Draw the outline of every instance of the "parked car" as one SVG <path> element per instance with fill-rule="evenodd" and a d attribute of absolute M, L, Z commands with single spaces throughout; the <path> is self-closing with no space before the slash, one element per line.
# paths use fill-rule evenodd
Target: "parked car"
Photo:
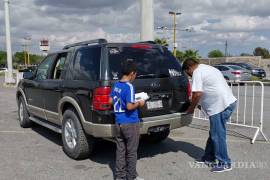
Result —
<path fill-rule="evenodd" d="M 3 68 L 5 67 L 1 68 L 0 67 L 0 72 L 6 72 L 7 70 L 7 68 Z"/>
<path fill-rule="evenodd" d="M 32 121 L 62 134 L 63 150 L 70 157 L 74 159 L 80 159 L 88 157 L 95 145 L 95 139 L 100 138 L 111 140 L 115 136 L 114 119 L 114 114 L 112 108 L 109 103 L 109 96 L 113 83 L 121 78 L 121 63 L 127 59 L 133 59 L 138 64 L 137 78 L 134 83 L 136 89 L 136 93 L 146 92 L 150 97 L 145 106 L 139 109 L 139 114 L 141 121 L 140 133 L 151 140 L 156 142 L 164 140 L 169 135 L 170 130 L 189 125 L 192 120 L 192 115 L 184 113 L 189 105 L 189 99 L 190 91 L 188 78 L 182 73 L 181 66 L 175 58 L 167 48 L 159 45 L 148 43 L 109 43 L 104 39 L 99 39 L 68 45 L 61 51 L 49 54 L 40 64 L 37 68 L 35 72 L 24 72 L 24 79 L 20 81 L 17 90 L 18 114 L 21 127 L 25 128 L 31 126 Z"/>
<path fill-rule="evenodd" d="M 250 71 L 235 65 L 214 65 L 215 68 L 219 69 L 222 73 L 224 77 L 226 80 L 239 81 L 250 81 L 251 79 L 251 75 Z"/>
<path fill-rule="evenodd" d="M 250 71 L 252 75 L 260 78 L 264 78 L 266 77 L 266 73 L 265 70 L 259 67 L 257 67 L 253 65 L 246 63 L 237 63 L 229 62 L 227 63 L 223 63 L 221 64 L 228 65 L 234 65 L 239 66 L 246 69 Z"/>

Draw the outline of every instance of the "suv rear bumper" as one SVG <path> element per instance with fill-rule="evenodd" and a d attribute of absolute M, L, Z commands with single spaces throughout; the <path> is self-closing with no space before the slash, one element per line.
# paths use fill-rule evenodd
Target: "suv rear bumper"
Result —
<path fill-rule="evenodd" d="M 175 113 L 171 114 L 158 116 L 143 118 L 142 117 L 142 121 L 140 123 L 140 134 L 146 134 L 148 133 L 148 129 L 152 127 L 159 126 L 168 125 L 170 128 L 170 130 L 176 129 L 190 124 L 192 120 L 193 114 Z M 111 124 L 96 124 L 89 122 L 84 121 L 82 124 L 86 133 L 95 137 L 107 138 L 114 137 L 115 133 L 115 125 Z"/>

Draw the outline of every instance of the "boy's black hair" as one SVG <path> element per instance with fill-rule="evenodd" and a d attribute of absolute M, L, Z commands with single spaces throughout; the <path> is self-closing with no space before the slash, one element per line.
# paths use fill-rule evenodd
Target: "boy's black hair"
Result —
<path fill-rule="evenodd" d="M 198 60 L 191 58 L 189 58 L 185 60 L 182 66 L 182 70 L 184 71 L 190 69 L 188 68 L 194 65 L 199 64 Z"/>
<path fill-rule="evenodd" d="M 133 72 L 136 73 L 137 71 L 137 66 L 134 60 L 132 59 L 129 59 L 125 60 L 122 64 L 122 75 L 128 75 Z"/>

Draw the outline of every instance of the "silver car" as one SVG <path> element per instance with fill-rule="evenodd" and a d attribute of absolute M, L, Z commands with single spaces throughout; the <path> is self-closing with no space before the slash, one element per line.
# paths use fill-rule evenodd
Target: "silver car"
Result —
<path fill-rule="evenodd" d="M 251 75 L 250 71 L 235 65 L 214 65 L 215 68 L 219 69 L 222 73 L 224 77 L 226 80 L 237 81 L 250 81 L 252 76 Z"/>

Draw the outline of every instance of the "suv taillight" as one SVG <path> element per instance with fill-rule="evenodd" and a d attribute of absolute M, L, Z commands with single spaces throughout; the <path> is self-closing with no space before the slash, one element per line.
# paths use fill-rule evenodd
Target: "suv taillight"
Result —
<path fill-rule="evenodd" d="M 110 87 L 99 87 L 94 90 L 93 101 L 93 106 L 94 110 L 100 110 L 104 111 L 105 110 L 109 110 L 111 109 L 111 105 L 110 105 L 109 101 L 111 89 Z"/>
<path fill-rule="evenodd" d="M 153 48 L 149 45 L 145 44 L 134 44 L 130 47 L 132 48 L 139 49 L 150 49 Z"/>

